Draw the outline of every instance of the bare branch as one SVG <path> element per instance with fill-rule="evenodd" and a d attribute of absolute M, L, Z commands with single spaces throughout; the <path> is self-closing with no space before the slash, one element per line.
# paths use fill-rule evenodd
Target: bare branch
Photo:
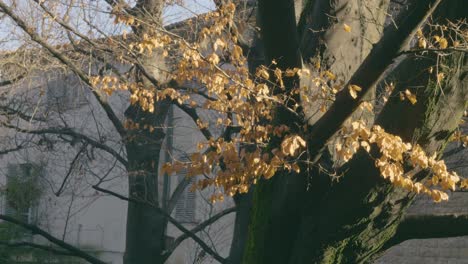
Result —
<path fill-rule="evenodd" d="M 13 84 L 18 81 L 22 79 L 23 78 L 25 77 L 22 75 L 20 76 L 19 76 L 9 80 L 5 80 L 0 82 L 0 87 L 9 85 Z"/>
<path fill-rule="evenodd" d="M 94 96 L 105 112 L 119 134 L 122 136 L 126 135 L 126 131 L 119 119 L 116 115 L 113 110 L 97 90 L 91 88 L 92 86 L 91 82 L 87 75 L 80 69 L 70 60 L 56 49 L 50 45 L 43 39 L 30 27 L 20 18 L 14 14 L 12 9 L 6 4 L 2 1 L 0 1 L 0 9 L 6 14 L 26 33 L 30 36 L 32 40 L 40 45 L 47 50 L 56 58 L 61 62 L 67 66 L 84 82 L 89 86 Z"/>
<path fill-rule="evenodd" d="M 308 137 L 308 147 L 311 153 L 311 160 L 314 164 L 320 159 L 320 154 L 329 140 L 339 129 L 343 123 L 358 107 L 363 99 L 372 89 L 378 82 L 386 70 L 392 64 L 395 57 L 407 48 L 409 43 L 416 32 L 433 12 L 442 0 L 432 0 L 428 1 L 416 1 L 408 10 L 402 25 L 397 29 L 390 25 L 382 38 L 374 47 L 370 53 L 348 82 L 343 90 L 336 95 L 336 99 L 329 109 L 314 125 Z M 357 98 L 353 98 L 349 93 L 348 89 L 349 85 L 356 85 L 362 88 L 362 91 L 358 94 Z"/>
<path fill-rule="evenodd" d="M 202 121 L 201 120 L 196 110 L 193 108 L 183 104 L 178 103 L 176 100 L 173 100 L 173 102 L 177 107 L 183 111 L 188 115 L 189 115 L 194 122 L 197 123 L 198 120 Z M 202 133 L 207 140 L 209 140 L 213 137 L 211 133 L 208 128 L 203 128 L 199 127 L 200 132 Z"/>
<path fill-rule="evenodd" d="M 121 7 L 126 11 L 128 12 L 131 8 L 124 0 L 103 0 L 112 7 L 114 7 L 113 8 L 117 6 Z"/>
<path fill-rule="evenodd" d="M 155 210 L 163 216 L 172 224 L 178 229 L 185 234 L 190 238 L 200 245 L 200 247 L 213 257 L 215 259 L 221 263 L 226 263 L 226 259 L 222 257 L 215 252 L 201 239 L 192 232 L 186 228 L 175 219 L 166 212 L 160 208 L 150 203 L 132 198 L 127 197 L 112 191 L 102 188 L 95 185 L 91 187 L 96 190 L 116 197 L 123 200 L 130 202 L 144 204 L 150 207 Z"/>
<path fill-rule="evenodd" d="M 72 256 L 76 256 L 76 255 L 68 251 L 59 250 L 59 249 L 48 246 L 33 243 L 27 242 L 13 242 L 9 243 L 9 242 L 0 241 L 0 245 L 8 247 L 16 248 L 17 247 L 27 247 L 34 248 L 50 252 L 57 255 Z"/>
<path fill-rule="evenodd" d="M 0 219 L 11 223 L 19 226 L 30 231 L 34 234 L 39 235 L 43 237 L 52 243 L 68 251 L 76 256 L 85 260 L 93 264 L 106 264 L 106 263 L 83 251 L 57 238 L 53 236 L 47 232 L 36 226 L 23 222 L 12 217 L 0 214 Z"/>
<path fill-rule="evenodd" d="M 59 188 L 55 193 L 56 197 L 60 196 L 66 183 L 72 172 L 76 162 L 78 161 L 78 159 L 81 155 L 86 149 L 87 148 L 87 144 L 83 144 L 83 145 L 77 153 L 70 164 L 69 168 L 66 175 L 65 176 L 60 187 Z"/>
<path fill-rule="evenodd" d="M 0 123 L 7 128 L 14 129 L 19 132 L 23 133 L 40 135 L 44 134 L 65 135 L 70 136 L 76 139 L 84 141 L 92 146 L 105 151 L 115 157 L 120 163 L 126 167 L 128 167 L 128 161 L 123 157 L 115 150 L 110 147 L 91 138 L 83 134 L 76 132 L 69 128 L 51 128 L 35 130 L 30 130 L 24 129 L 2 122 Z"/>
<path fill-rule="evenodd" d="M 67 30 L 67 31 L 72 33 L 81 38 L 87 42 L 92 45 L 94 45 L 96 44 L 92 41 L 86 36 L 80 33 L 76 30 L 74 29 L 64 21 L 62 20 L 53 13 L 45 6 L 43 1 L 36 0 L 32 0 L 35 2 L 42 8 L 45 13 L 54 18 L 54 21 Z"/>
<path fill-rule="evenodd" d="M 395 56 L 399 56 L 409 54 L 413 54 L 429 52 L 433 53 L 442 52 L 463 52 L 467 53 L 468 51 L 467 49 L 453 48 L 438 49 L 434 48 L 428 48 L 424 49 L 415 49 L 404 51 L 402 51 Z"/>
<path fill-rule="evenodd" d="M 8 154 L 8 153 L 17 151 L 23 149 L 23 146 L 19 145 L 21 146 L 18 146 L 14 148 L 2 150 L 0 152 L 0 156 L 3 155 Z"/>
<path fill-rule="evenodd" d="M 226 209 L 214 215 L 208 219 L 201 223 L 196 227 L 190 230 L 191 233 L 195 234 L 203 230 L 208 226 L 212 224 L 217 221 L 224 216 L 234 212 L 236 211 L 236 207 L 232 207 L 227 209 Z M 184 233 L 175 240 L 171 246 L 164 255 L 164 259 L 167 259 L 179 245 L 189 237 L 188 233 Z"/>
<path fill-rule="evenodd" d="M 29 115 L 16 109 L 6 106 L 2 106 L 4 105 L 0 106 L 0 111 L 1 111 L 5 112 L 2 114 L 11 115 L 15 115 L 24 120 L 28 122 L 31 122 L 32 120 L 37 121 L 43 122 L 47 121 L 43 118 L 38 117 Z"/>
<path fill-rule="evenodd" d="M 400 223 L 393 238 L 386 243 L 382 249 L 385 250 L 404 241 L 411 239 L 448 238 L 446 237 L 468 236 L 468 215 L 416 215 L 407 217 Z"/>

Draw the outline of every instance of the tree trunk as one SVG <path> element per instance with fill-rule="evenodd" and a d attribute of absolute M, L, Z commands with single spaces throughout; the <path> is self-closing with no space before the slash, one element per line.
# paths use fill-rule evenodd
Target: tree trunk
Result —
<path fill-rule="evenodd" d="M 158 191 L 158 180 L 160 153 L 164 138 L 163 126 L 169 107 L 169 103 L 158 104 L 155 114 L 147 113 L 138 106 L 131 106 L 126 112 L 126 117 L 143 126 L 149 124 L 158 128 L 151 132 L 147 129 L 139 129 L 130 134 L 126 144 L 129 166 L 129 197 L 143 202 L 141 203 L 128 203 L 127 219 L 125 264 L 146 264 L 163 263 L 161 258 L 164 249 L 165 233 L 167 221 L 164 216 L 146 203 L 159 206 Z"/>
<path fill-rule="evenodd" d="M 229 264 L 240 264 L 243 256 L 245 245 L 247 241 L 248 227 L 250 222 L 250 218 L 252 205 L 252 200 L 253 190 L 251 190 L 246 194 L 235 194 L 234 199 L 236 206 L 236 216 L 234 225 L 233 238 L 230 250 L 228 261 Z"/>
<path fill-rule="evenodd" d="M 261 37 L 255 29 L 258 16 L 257 1 L 241 0 L 240 9 L 238 3 L 237 16 L 238 28 L 242 28 L 243 30 L 240 34 L 243 38 L 243 54 L 247 57 L 249 72 L 255 76 L 256 68 L 265 63 L 263 44 L 261 40 Z M 251 213 L 253 196 L 253 187 L 247 194 L 237 194 L 233 197 L 236 207 L 236 216 L 234 225 L 233 236 L 228 261 L 229 264 L 241 264 L 247 240 L 248 229 L 251 217 Z"/>
<path fill-rule="evenodd" d="M 129 131 L 125 140 L 129 168 L 128 173 L 129 197 L 143 202 L 139 203 L 128 202 L 126 238 L 126 249 L 124 257 L 124 264 L 148 264 L 163 263 L 162 257 L 165 245 L 165 235 L 167 220 L 162 214 L 149 205 L 160 206 L 158 188 L 159 161 L 165 135 L 163 129 L 170 105 L 167 100 L 155 102 L 154 114 L 144 110 L 137 104 L 129 106 L 125 113 L 126 118 L 134 124 L 138 124 L 139 128 Z M 155 50 L 151 55 L 142 54 L 140 60 L 142 68 L 137 69 L 135 78 L 144 84 L 147 89 L 156 89 L 168 82 L 165 72 L 168 68 L 160 51 Z M 144 21 L 154 21 L 162 26 L 162 12 L 165 1 L 159 0 L 140 0 L 131 11 L 133 15 Z M 145 34 L 150 34 L 152 30 L 150 25 L 143 24 L 133 27 L 134 33 L 142 39 Z M 149 127 L 156 128 L 150 131 Z"/>
<path fill-rule="evenodd" d="M 315 72 L 317 71 L 316 67 L 320 64 L 320 71 L 331 71 L 336 77 L 330 85 L 337 85 L 347 82 L 370 52 L 374 44 L 378 42 L 383 32 L 389 0 L 370 0 L 360 1 L 340 0 L 336 1 L 322 0 L 309 0 L 306 5 L 297 29 L 301 33 L 300 46 L 305 66 Z M 308 123 L 313 124 L 324 114 L 320 109 L 321 105 L 316 102 L 306 103 L 302 102 Z M 317 75 L 313 75 L 309 78 L 301 78 L 301 86 L 311 87 L 308 95 L 312 97 L 321 91 L 320 87 L 316 87 L 313 79 Z M 373 121 L 373 116 L 367 115 L 363 117 L 369 122 Z M 351 28 L 350 33 L 344 30 L 345 23 Z M 366 99 L 371 99 L 375 96 L 373 90 Z M 364 111 L 357 111 L 354 116 L 361 116 Z"/>
<path fill-rule="evenodd" d="M 261 181 L 256 188 L 254 195 L 254 202 L 244 263 L 362 263 L 368 261 L 393 237 L 405 211 L 413 199 L 414 195 L 392 185 L 382 178 L 371 157 L 365 152 L 360 152 L 338 172 L 344 175 L 336 182 L 332 182 L 329 176 L 316 169 L 309 174 L 304 172 L 299 175 L 278 173 L 270 181 Z M 468 97 L 468 90 L 466 74 L 466 57 L 464 53 L 452 55 L 446 62 L 453 71 L 445 73 L 448 77 L 442 88 L 435 86 L 434 76 L 430 76 L 428 72 L 423 72 L 417 80 L 401 77 L 403 81 L 394 91 L 393 98 L 384 108 L 376 123 L 391 133 L 399 135 L 407 142 L 418 142 L 429 153 L 442 150 L 445 143 L 452 131 L 456 128 L 465 108 Z M 417 94 L 418 101 L 416 105 L 398 99 L 398 93 L 410 86 L 425 88 L 413 89 L 413 93 Z M 320 163 L 326 168 L 331 167 L 332 155 L 324 152 Z M 335 67 L 335 69 L 350 70 L 342 73 L 346 80 L 353 72 L 353 65 L 346 65 L 346 58 L 343 63 L 347 67 Z M 416 174 L 416 178 L 423 179 L 428 175 L 423 171 Z M 351 61 L 359 62 L 359 57 L 348 56 Z M 343 6 L 349 7 L 354 1 L 344 1 Z M 415 61 L 411 58 L 409 62 L 420 65 L 421 61 Z M 271 44 L 282 41 L 265 39 Z M 329 1 L 311 1 L 318 5 Z M 276 27 L 274 33 L 281 34 L 280 27 Z M 285 118 L 278 115 L 277 119 L 287 122 Z M 271 56 L 268 49 L 268 43 L 265 43 L 267 54 Z M 280 14 L 274 18 L 280 22 Z M 411 71 L 414 78 L 414 68 L 412 64 Z M 378 153 L 374 150 L 373 155 L 378 157 Z M 289 51 L 283 53 L 285 58 Z M 452 106 L 449 110 L 446 105 Z M 269 27 L 261 29 L 266 31 Z"/>
<path fill-rule="evenodd" d="M 393 237 L 404 214 L 415 195 L 395 187 L 381 178 L 379 171 L 375 168 L 373 159 L 365 153 L 361 153 L 341 169 L 345 174 L 338 184 L 329 185 L 327 194 L 318 201 L 312 202 L 305 207 L 304 211 L 309 212 L 304 215 L 292 258 L 289 263 L 302 263 L 306 262 L 321 263 L 360 263 L 365 262 L 381 249 L 384 244 Z M 376 123 L 382 126 L 391 133 L 399 135 L 406 141 L 421 144 L 427 153 L 441 153 L 445 144 L 452 132 L 456 129 L 461 118 L 468 99 L 468 90 L 466 74 L 468 67 L 466 54 L 452 55 L 450 66 L 453 70 L 442 91 L 437 87 L 433 79 L 426 79 L 424 88 L 417 91 L 418 101 L 414 106 L 407 102 L 401 102 L 397 93 L 409 87 L 403 84 L 395 91 L 393 100 L 386 106 Z M 427 176 L 427 172 L 423 171 L 414 177 L 421 180 Z"/>
<path fill-rule="evenodd" d="M 247 248 L 244 260 L 245 263 L 287 263 L 292 248 L 286 246 L 294 243 L 302 212 L 301 206 L 306 196 L 306 186 L 310 183 L 307 175 L 295 175 L 279 174 L 269 181 L 260 182 L 254 193 L 254 204 Z M 342 22 L 328 21 L 328 16 L 332 11 L 350 19 L 357 16 L 351 11 L 360 8 L 354 3 L 351 10 L 341 11 L 341 6 L 337 4 L 332 6 L 328 5 L 328 1 L 307 1 L 298 28 L 302 34 L 300 47 L 304 61 L 307 67 L 313 67 L 309 63 L 313 57 L 320 56 L 328 58 L 322 67 L 328 70 L 339 70 L 338 77 L 344 83 L 355 70 L 365 56 L 369 53 L 371 45 L 361 41 L 362 31 L 370 35 L 368 38 L 378 40 L 378 36 L 371 35 L 378 30 L 363 30 L 370 25 L 357 25 L 351 34 L 342 30 Z M 263 4 L 270 5 L 272 9 L 276 7 L 281 14 L 274 15 L 272 10 L 265 10 L 274 21 L 262 21 L 267 27 L 262 27 L 262 33 L 267 34 L 270 29 L 270 33 L 279 39 L 269 40 L 264 37 L 264 41 L 278 48 L 269 51 L 267 46 L 266 51 L 270 58 L 289 57 L 294 58 L 294 53 L 298 48 L 293 46 L 295 37 L 286 36 L 288 33 L 278 30 L 285 28 L 274 23 L 288 24 L 278 18 L 288 16 L 283 12 L 292 12 L 287 6 L 282 6 L 276 3 Z M 343 46 L 337 46 L 325 55 L 321 55 L 325 50 L 319 51 L 320 47 L 327 46 L 332 43 L 318 43 L 324 33 L 310 30 L 312 29 L 329 27 L 325 35 L 330 36 L 327 41 L 335 41 L 341 35 Z M 354 37 L 359 44 L 352 50 L 359 56 L 334 58 L 334 53 L 342 55 L 345 41 L 349 37 Z M 312 113 L 316 113 L 320 106 L 303 104 L 306 117 L 313 123 Z M 277 123 L 291 124 L 295 118 L 283 112 L 283 116 L 277 116 Z M 283 68 L 301 67 L 301 63 L 289 63 Z M 311 80 L 301 79 L 301 85 L 313 86 Z M 280 44 L 286 40 L 290 46 Z M 323 10 L 322 6 L 326 4 L 327 9 Z M 320 177 L 321 180 L 327 181 L 327 178 Z M 355 22 L 346 22 L 353 26 Z M 363 34 L 362 39 L 367 37 Z M 337 67 L 344 64 L 342 68 Z"/>

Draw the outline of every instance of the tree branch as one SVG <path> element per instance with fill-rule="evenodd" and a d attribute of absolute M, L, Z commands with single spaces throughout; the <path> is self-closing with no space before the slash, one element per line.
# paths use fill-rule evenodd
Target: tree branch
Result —
<path fill-rule="evenodd" d="M 87 144 L 83 144 L 83 145 L 77 153 L 70 164 L 69 168 L 66 175 L 63 180 L 61 185 L 58 190 L 54 193 L 57 197 L 60 196 L 64 188 L 66 183 L 72 172 L 75 165 L 82 153 L 86 150 L 87 146 Z"/>
<path fill-rule="evenodd" d="M 14 148 L 2 150 L 0 152 L 0 156 L 3 155 L 7 154 L 11 152 L 17 151 L 23 149 L 23 146 L 21 145 L 19 146 L 18 146 Z"/>
<path fill-rule="evenodd" d="M 399 52 L 397 55 L 398 56 L 409 54 L 414 54 L 428 52 L 436 53 L 437 52 L 463 52 L 467 53 L 468 51 L 467 49 L 456 48 L 452 48 L 448 47 L 450 48 L 440 49 L 433 48 L 419 49 L 413 49 Z"/>
<path fill-rule="evenodd" d="M 201 121 L 197 112 L 194 108 L 179 103 L 175 100 L 171 101 L 180 109 L 186 113 L 188 115 L 189 115 L 194 122 L 197 123 L 197 119 Z M 209 140 L 213 137 L 209 129 L 205 128 L 201 128 L 199 127 L 200 132 L 202 133 L 207 140 Z"/>
<path fill-rule="evenodd" d="M 5 80 L 0 82 L 0 87 L 9 85 L 13 84 L 18 81 L 22 79 L 23 78 L 25 77 L 22 75 L 19 76 L 9 80 Z"/>
<path fill-rule="evenodd" d="M 112 123 L 119 134 L 123 136 L 127 133 L 123 125 L 110 106 L 104 99 L 96 89 L 92 89 L 92 85 L 90 80 L 86 74 L 80 69 L 70 60 L 49 44 L 36 33 L 32 28 L 27 26 L 25 22 L 15 14 L 14 14 L 12 9 L 2 1 L 0 1 L 0 9 L 12 19 L 23 31 L 29 35 L 32 40 L 40 45 L 47 50 L 56 58 L 61 62 L 67 66 L 84 82 L 89 86 L 91 91 L 98 102 L 101 106 Z"/>
<path fill-rule="evenodd" d="M 83 134 L 76 132 L 69 128 L 51 128 L 36 130 L 30 130 L 24 129 L 2 122 L 0 123 L 7 128 L 14 129 L 19 132 L 24 133 L 40 135 L 44 134 L 67 135 L 79 140 L 82 140 L 97 148 L 105 151 L 116 158 L 120 163 L 126 167 L 128 167 L 128 162 L 115 150 L 110 147 L 91 138 Z"/>
<path fill-rule="evenodd" d="M 418 29 L 421 27 L 426 20 L 435 10 L 442 0 L 430 0 L 428 1 L 416 1 L 413 5 L 409 7 L 404 17 L 406 18 L 398 29 L 392 25 L 388 27 L 380 41 L 374 47 L 371 52 L 364 61 L 341 91 L 336 95 L 336 99 L 329 109 L 313 126 L 311 132 L 308 136 L 308 147 L 310 151 L 311 160 L 314 164 L 320 159 L 320 154 L 332 136 L 337 132 L 344 122 L 358 107 L 363 99 L 372 89 L 378 82 L 388 68 L 392 65 L 394 58 L 408 47 L 409 43 Z M 350 85 L 356 85 L 362 88 L 362 91 L 358 94 L 357 98 L 353 98 L 350 94 L 348 89 Z"/>
<path fill-rule="evenodd" d="M 215 259 L 221 263 L 226 263 L 226 259 L 222 257 L 215 252 L 201 239 L 192 232 L 186 228 L 175 219 L 166 212 L 160 208 L 150 203 L 132 198 L 130 198 L 112 191 L 102 188 L 95 185 L 91 187 L 96 190 L 116 197 L 122 200 L 129 202 L 138 203 L 146 205 L 150 207 L 155 210 L 167 219 L 172 224 L 178 229 L 185 234 L 190 238 L 200 245 L 200 247 L 213 257 Z"/>
<path fill-rule="evenodd" d="M 45 122 L 46 120 L 43 118 L 32 116 L 13 108 L 7 106 L 1 105 L 0 107 L 0 111 L 1 111 L 5 112 L 1 114 L 12 115 L 16 115 L 20 118 L 28 122 L 31 122 L 32 120 L 41 122 Z"/>
<path fill-rule="evenodd" d="M 385 250 L 404 241 L 411 239 L 419 239 L 442 238 L 462 236 L 468 236 L 468 215 L 417 215 L 413 216 L 409 216 L 403 220 L 398 227 L 394 237 L 387 242 L 381 250 Z"/>
<path fill-rule="evenodd" d="M 76 255 L 70 252 L 61 250 L 48 246 L 33 243 L 27 242 L 14 242 L 10 243 L 8 242 L 0 241 L 0 245 L 2 245 L 8 247 L 16 248 L 17 247 L 29 247 L 39 249 L 45 251 L 50 252 L 57 255 L 72 256 L 76 256 Z"/>
<path fill-rule="evenodd" d="M 203 230 L 208 226 L 215 222 L 224 216 L 231 213 L 236 211 L 236 207 L 233 207 L 226 209 L 214 215 L 208 219 L 201 223 L 196 227 L 190 230 L 191 234 L 195 234 Z M 184 233 L 176 239 L 171 246 L 171 248 L 167 250 L 168 251 L 164 253 L 164 260 L 167 260 L 176 248 L 184 241 L 188 238 L 189 238 L 189 234 L 188 233 Z"/>
<path fill-rule="evenodd" d="M 0 214 L 0 220 L 3 220 L 19 226 L 30 231 L 34 234 L 40 235 L 52 243 L 68 251 L 76 256 L 85 260 L 93 264 L 106 264 L 106 263 L 71 245 L 53 236 L 47 232 L 36 226 L 28 224 L 24 222 L 18 220 L 12 217 Z"/>

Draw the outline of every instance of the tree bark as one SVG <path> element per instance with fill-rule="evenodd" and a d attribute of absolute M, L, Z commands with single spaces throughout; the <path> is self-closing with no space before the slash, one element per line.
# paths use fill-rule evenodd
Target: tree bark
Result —
<path fill-rule="evenodd" d="M 294 229 L 297 225 L 299 217 L 296 208 L 299 203 L 300 192 L 296 195 L 286 191 L 300 189 L 304 184 L 304 178 L 277 173 L 270 181 L 261 180 L 254 190 L 252 214 L 249 229 L 248 238 L 242 263 L 287 263 L 286 252 L 291 249 L 285 245 L 292 243 L 294 236 Z M 262 38 L 265 54 L 265 64 L 269 65 L 273 59 L 277 61 L 276 67 L 283 70 L 302 66 L 295 18 L 294 1 L 290 0 L 283 1 L 276 0 L 274 1 L 259 1 L 259 23 L 261 27 Z M 280 107 L 276 113 L 274 124 L 290 124 L 294 132 L 299 129 L 292 124 L 298 125 L 301 123 L 299 117 Z M 292 89 L 299 81 L 294 78 L 285 80 L 286 93 Z M 276 142 L 272 144 L 280 144 Z"/>
<path fill-rule="evenodd" d="M 417 216 L 405 217 L 398 227 L 394 236 L 384 245 L 383 250 L 410 239 L 424 239 L 441 238 L 465 236 L 468 236 L 468 215 L 419 215 Z"/>
<path fill-rule="evenodd" d="M 163 263 L 163 253 L 165 245 L 165 235 L 167 220 L 158 210 L 153 210 L 146 203 L 152 204 L 160 208 L 158 188 L 159 161 L 165 135 L 163 129 L 170 105 L 167 100 L 155 102 L 154 113 L 146 112 L 138 105 L 131 105 L 125 112 L 126 118 L 132 122 L 139 125 L 139 129 L 129 131 L 125 143 L 129 165 L 128 174 L 128 185 L 129 198 L 144 201 L 143 203 L 128 203 L 126 237 L 126 248 L 124 258 L 124 264 L 146 264 Z M 142 55 L 140 59 L 140 65 L 136 73 L 136 79 L 143 83 L 147 89 L 158 89 L 168 81 L 164 72 L 167 68 L 165 60 L 160 51 L 156 50 L 150 55 Z M 143 21 L 154 21 L 162 27 L 162 15 L 164 0 L 139 0 L 130 12 Z M 152 30 L 149 25 L 143 24 L 132 28 L 134 33 L 141 38 Z M 152 131 L 146 128 L 147 126 L 156 128 Z"/>
<path fill-rule="evenodd" d="M 313 169 L 311 175 L 304 173 L 299 175 L 279 173 L 267 182 L 262 180 L 256 188 L 247 248 L 244 257 L 244 263 L 361 263 L 367 261 L 380 250 L 387 241 L 392 238 L 405 210 L 415 196 L 393 186 L 382 178 L 372 159 L 364 152 L 360 152 L 338 172 L 343 174 L 338 183 L 330 181 L 330 177 Z M 445 75 L 450 79 L 443 88 L 443 96 L 426 96 L 435 90 L 433 76 L 426 75 L 419 80 L 425 83 L 424 88 L 413 92 L 418 94 L 418 103 L 414 106 L 407 102 L 401 102 L 398 98 L 388 103 L 376 123 L 394 134 L 400 135 L 406 141 L 420 143 L 428 153 L 441 150 L 450 133 L 456 128 L 457 123 L 463 112 L 468 93 L 466 85 L 466 61 L 463 54 L 453 55 L 450 68 L 455 70 Z M 422 23 L 416 20 L 428 17 L 421 8 L 415 17 L 410 17 L 410 25 L 406 24 L 394 39 L 387 36 L 376 50 L 372 52 L 351 79 L 370 90 L 392 61 L 396 53 L 409 43 L 409 35 Z M 402 114 L 395 114 L 397 109 L 401 109 L 401 113 L 411 113 L 413 122 L 398 122 Z M 384 46 L 392 48 L 385 49 L 389 54 L 376 56 Z M 424 171 L 418 173 L 416 177 L 422 179 L 427 175 Z M 406 88 L 398 86 L 393 97 Z M 416 139 L 412 137 L 418 130 L 424 130 Z M 282 47 L 284 57 L 292 52 Z M 363 74 L 366 70 L 371 72 L 366 81 Z M 271 56 L 275 50 L 266 48 L 267 54 Z M 328 163 L 329 157 L 322 157 L 322 162 Z M 324 145 L 329 140 L 317 138 Z M 344 104 L 336 108 L 345 108 L 350 105 Z M 279 40 L 264 38 L 266 42 Z M 279 22 L 281 15 L 273 16 Z M 276 34 L 283 33 L 275 27 Z M 381 57 L 379 63 L 371 63 Z M 318 155 L 327 155 L 326 150 Z M 446 105 L 454 106 L 449 110 Z"/>
<path fill-rule="evenodd" d="M 148 124 L 158 128 L 151 132 L 147 129 L 137 130 L 129 134 L 129 139 L 127 139 L 126 147 L 129 165 L 129 173 L 128 177 L 129 187 L 129 197 L 133 199 L 144 201 L 154 205 L 159 206 L 158 192 L 158 178 L 160 153 L 164 137 L 163 126 L 169 105 L 166 101 L 166 104 L 158 104 L 155 115 L 144 111 L 138 106 L 131 106 L 126 112 L 127 117 L 141 126 Z M 166 219 L 158 211 L 154 210 L 144 203 L 128 203 L 126 237 L 126 249 L 124 259 L 124 263 L 129 264 L 163 263 L 161 258 L 164 250 L 165 232 Z"/>
<path fill-rule="evenodd" d="M 234 199 L 236 206 L 236 216 L 234 226 L 233 237 L 230 250 L 228 261 L 229 264 L 237 264 L 242 263 L 242 259 L 245 247 L 247 241 L 248 227 L 250 222 L 250 218 L 252 206 L 252 202 L 253 190 L 251 190 L 246 194 L 235 194 Z"/>
<path fill-rule="evenodd" d="M 337 184 L 329 185 L 327 194 L 318 201 L 307 205 L 305 210 L 309 215 L 304 217 L 297 241 L 294 255 L 289 263 L 302 263 L 309 261 L 316 263 L 360 263 L 369 261 L 373 255 L 379 252 L 388 240 L 394 236 L 406 210 L 414 198 L 414 194 L 395 187 L 381 178 L 379 171 L 375 168 L 373 160 L 365 153 L 360 153 L 341 170 L 345 173 L 343 177 Z M 456 54 L 450 59 L 453 60 L 451 76 L 441 92 L 435 85 L 434 79 L 421 78 L 420 82 L 425 79 L 426 86 L 418 91 L 418 102 L 415 106 L 396 98 L 386 106 L 377 122 L 389 132 L 400 136 L 406 141 L 421 144 L 427 153 L 441 152 L 451 132 L 455 130 L 462 115 L 468 98 L 468 89 L 466 75 L 468 69 L 466 54 Z M 421 180 L 427 176 L 427 172 L 421 171 L 414 177 Z M 403 84 L 395 91 L 394 96 L 409 87 Z M 448 110 L 447 105 L 452 106 Z"/>
<path fill-rule="evenodd" d="M 415 195 L 395 187 L 381 178 L 379 171 L 375 168 L 373 159 L 369 157 L 367 153 L 361 152 L 351 161 L 341 169 L 344 174 L 338 183 L 319 184 L 316 180 L 312 182 L 316 185 L 308 193 L 306 198 L 307 204 L 303 210 L 302 222 L 294 248 L 294 252 L 288 263 L 360 263 L 369 261 L 394 236 L 405 211 L 413 199 Z M 452 65 L 453 70 L 450 80 L 444 88 L 443 92 L 446 96 L 426 96 L 436 89 L 433 80 L 422 77 L 419 81 L 425 80 L 426 84 L 425 88 L 418 91 L 418 103 L 414 106 L 397 98 L 398 92 L 407 88 L 408 82 L 403 82 L 396 90 L 394 94 L 395 99 L 386 106 L 377 122 L 389 132 L 399 135 L 407 142 L 417 142 L 422 145 L 427 152 L 441 151 L 450 134 L 457 126 L 468 98 L 468 90 L 465 77 L 467 69 L 465 54 L 456 54 L 456 66 Z M 414 177 L 422 179 L 428 174 L 424 171 L 419 173 Z M 319 190 L 326 194 L 318 196 Z M 447 104 L 453 107 L 447 109 Z M 413 83 L 417 87 L 420 83 Z M 418 123 L 414 120 L 423 120 Z"/>

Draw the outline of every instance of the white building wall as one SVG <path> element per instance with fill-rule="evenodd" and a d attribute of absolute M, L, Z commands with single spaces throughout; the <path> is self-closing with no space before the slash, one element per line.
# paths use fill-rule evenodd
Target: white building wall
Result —
<path fill-rule="evenodd" d="M 52 144 L 51 151 L 45 151 L 44 147 L 27 149 L 0 156 L 0 186 L 5 186 L 7 165 L 28 162 L 44 165 L 44 172 L 40 182 L 43 193 L 37 209 L 37 218 L 39 226 L 59 238 L 63 238 L 68 243 L 95 253 L 103 260 L 113 264 L 121 264 L 125 245 L 126 203 L 114 197 L 104 195 L 91 188 L 98 182 L 98 177 L 106 176 L 106 182 L 99 186 L 127 196 L 127 178 L 125 170 L 110 155 L 98 150 L 93 151 L 94 157 L 82 157 L 75 165 L 75 170 L 69 178 L 60 196 L 55 195 L 69 169 L 70 165 L 82 144 Z M 55 115 L 51 122 L 48 122 L 47 127 L 57 127 L 65 122 L 76 131 L 104 141 L 108 145 L 125 156 L 120 139 L 105 115 L 85 87 L 82 87 L 87 103 L 76 106 L 70 105 L 68 110 L 62 115 Z M 191 119 L 177 109 L 174 114 L 175 124 L 173 136 L 174 148 L 179 152 L 193 153 L 196 149 L 196 143 L 203 139 Z M 226 257 L 229 251 L 235 214 L 230 214 L 208 228 L 206 233 L 201 231 L 198 235 L 214 246 L 219 254 Z M 190 229 L 222 209 L 233 206 L 233 202 L 229 200 L 213 205 L 207 202 L 213 189 L 196 193 L 196 206 L 195 223 L 185 225 Z M 47 115 L 39 103 L 48 79 L 38 77 L 32 82 L 26 82 L 21 86 L 16 87 L 10 95 L 12 98 L 22 96 L 26 93 L 30 101 L 37 103 L 36 116 Z M 199 256 L 200 249 L 190 238 L 181 244 L 170 258 L 167 263 L 193 263 L 193 259 Z M 128 96 L 124 94 L 117 94 L 108 99 L 121 120 L 128 105 Z M 13 131 L 2 127 L 0 131 L 0 145 L 8 145 L 13 140 L 23 140 L 30 135 L 19 135 Z M 168 236 L 176 238 L 181 232 L 171 225 L 168 229 Z M 23 121 L 20 126 L 29 129 L 41 129 Z M 177 177 L 171 177 L 171 189 L 175 189 L 178 182 Z M 35 237 L 36 242 L 47 243 L 43 238 Z M 207 257 L 201 263 L 216 263 Z"/>

